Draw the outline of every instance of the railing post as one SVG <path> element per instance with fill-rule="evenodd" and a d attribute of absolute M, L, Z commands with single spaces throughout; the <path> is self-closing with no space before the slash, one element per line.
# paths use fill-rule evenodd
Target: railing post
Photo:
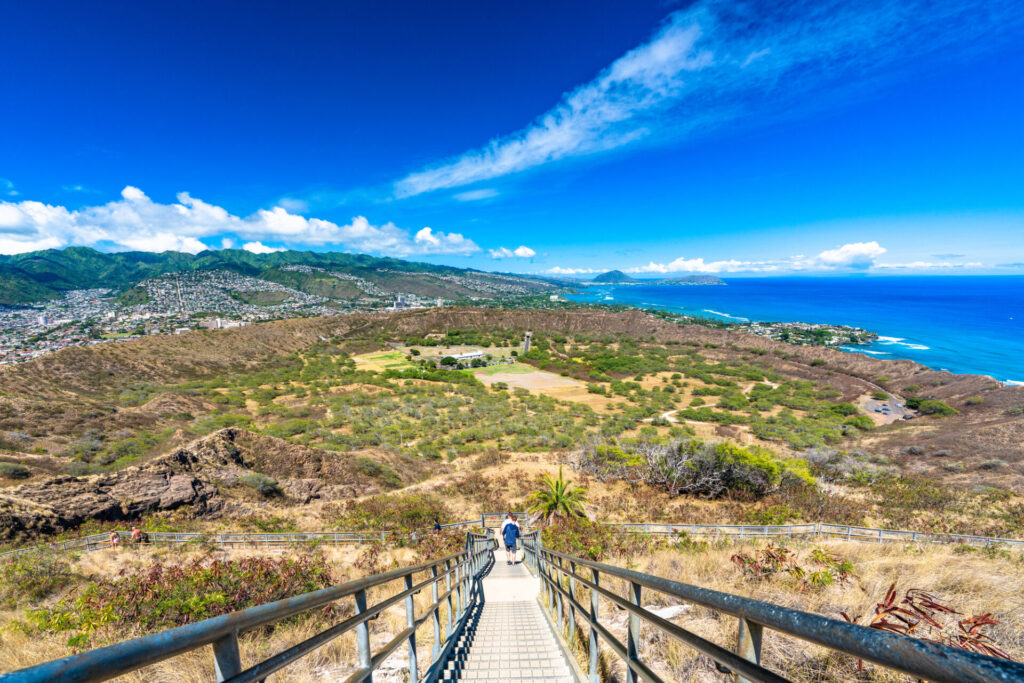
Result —
<path fill-rule="evenodd" d="M 739 618 L 739 627 L 737 639 L 737 654 L 747 660 L 760 665 L 763 626 L 743 618 Z M 737 674 L 736 679 L 739 683 L 750 683 L 749 679 L 742 677 Z"/>
<path fill-rule="evenodd" d="M 627 652 L 628 660 L 639 663 L 640 635 L 641 620 L 639 616 L 631 612 L 628 619 L 627 638 Z M 630 581 L 629 592 L 629 601 L 637 607 L 641 607 L 641 585 Z M 627 660 L 626 677 L 627 683 L 638 683 L 640 679 L 638 675 L 629 665 Z"/>
<path fill-rule="evenodd" d="M 445 640 L 447 641 L 450 638 L 453 631 L 453 625 L 454 603 L 451 591 L 452 587 L 451 560 L 446 560 L 445 565 L 446 570 L 445 575 L 447 598 L 447 627 Z"/>
<path fill-rule="evenodd" d="M 595 625 L 598 620 L 599 598 L 599 593 L 591 587 L 590 594 L 590 617 L 591 623 L 589 637 L 589 653 L 590 657 L 589 666 L 589 675 L 590 683 L 600 683 L 598 667 L 599 656 L 598 647 L 599 649 L 598 632 Z M 599 573 L 596 568 L 591 570 L 594 585 L 599 585 Z"/>
<path fill-rule="evenodd" d="M 368 621 L 364 621 L 356 626 L 358 657 L 359 668 L 369 671 L 372 665 L 372 661 L 369 632 L 369 625 Z M 355 610 L 357 615 L 367 611 L 367 597 L 365 589 L 361 589 L 355 593 Z M 372 683 L 372 671 L 370 671 L 365 678 L 361 679 L 363 683 Z"/>
<path fill-rule="evenodd" d="M 215 663 L 215 675 L 218 682 L 226 680 L 238 674 L 242 671 L 236 630 L 213 643 Z"/>
<path fill-rule="evenodd" d="M 407 628 L 412 629 L 408 639 L 409 679 L 409 683 L 418 683 L 418 671 L 415 628 L 416 624 L 414 594 L 409 594 L 406 598 L 405 603 L 407 622 Z M 404 582 L 406 591 L 413 587 L 413 578 L 412 574 L 406 574 Z"/>
<path fill-rule="evenodd" d="M 572 599 L 569 602 L 569 629 L 570 639 L 575 638 L 576 629 L 576 625 L 574 601 L 576 598 L 576 582 L 575 580 L 576 566 L 575 562 L 569 561 L 570 570 L 569 579 L 569 591 Z"/>
<path fill-rule="evenodd" d="M 440 652 L 441 643 L 440 634 L 441 630 L 440 617 L 440 612 L 441 606 L 439 602 L 438 579 L 438 566 L 435 564 L 431 569 L 431 575 L 433 580 L 431 586 L 431 593 L 433 609 L 432 619 L 433 633 L 432 660 L 436 660 Z"/>
<path fill-rule="evenodd" d="M 564 609 L 563 605 L 564 601 L 561 589 L 554 592 L 557 606 L 557 622 L 560 628 L 562 629 Z M 554 573 L 559 589 L 562 587 L 562 572 L 563 562 L 560 556 L 557 560 L 558 568 Z"/>

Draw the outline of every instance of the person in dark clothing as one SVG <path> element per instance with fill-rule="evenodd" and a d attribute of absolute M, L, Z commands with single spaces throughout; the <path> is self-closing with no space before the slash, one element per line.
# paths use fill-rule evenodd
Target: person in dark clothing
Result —
<path fill-rule="evenodd" d="M 505 524 L 501 531 L 507 558 L 507 564 L 514 566 L 517 549 L 517 539 L 521 536 L 521 532 L 515 516 L 513 514 L 510 518 L 510 523 Z"/>

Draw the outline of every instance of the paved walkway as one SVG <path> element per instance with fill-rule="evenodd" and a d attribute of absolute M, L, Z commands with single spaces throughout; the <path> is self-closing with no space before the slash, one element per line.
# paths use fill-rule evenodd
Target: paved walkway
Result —
<path fill-rule="evenodd" d="M 483 580 L 484 602 L 482 609 L 472 617 L 445 672 L 445 680 L 478 681 L 548 681 L 562 683 L 577 683 L 537 601 L 540 583 L 522 564 L 507 566 L 504 551 L 495 551 L 495 563 Z"/>

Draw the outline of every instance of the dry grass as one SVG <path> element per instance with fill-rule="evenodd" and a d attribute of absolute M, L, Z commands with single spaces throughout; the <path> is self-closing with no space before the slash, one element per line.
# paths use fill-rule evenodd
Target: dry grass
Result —
<path fill-rule="evenodd" d="M 23 632 L 5 627 L 23 616 L 19 610 L 0 611 L 0 672 L 14 670 L 74 654 L 66 645 L 64 636 Z M 267 679 L 279 682 L 333 680 L 344 678 L 355 670 L 357 661 L 354 631 L 342 635 Z M 255 632 L 240 637 L 240 649 L 243 666 L 248 666 L 274 655 L 319 633 L 331 624 L 321 618 L 278 627 L 268 635 Z M 140 683 L 158 681 L 208 682 L 214 678 L 212 648 L 204 647 L 115 679 Z M 144 549 L 137 552 L 122 550 L 88 553 L 75 560 L 75 569 L 85 576 L 110 576 L 127 567 L 151 564 L 154 560 L 168 560 L 169 554 L 185 563 L 200 554 L 166 549 Z M 403 600 L 370 622 L 371 646 L 375 653 L 407 626 Z M 331 564 L 338 568 L 339 581 L 353 580 L 367 572 L 354 565 L 363 548 L 352 546 L 322 548 Z M 382 665 L 376 680 L 405 680 L 408 663 L 406 649 L 403 645 Z M 417 632 L 420 673 L 424 674 L 430 661 L 430 652 L 434 637 L 429 619 Z M 414 552 L 408 549 L 396 549 L 384 552 L 384 569 L 415 564 Z M 402 580 L 398 580 L 368 591 L 368 604 L 375 604 L 403 590 Z M 415 596 L 417 618 L 424 616 L 431 600 L 431 594 L 428 588 Z M 352 599 L 341 600 L 336 622 L 354 614 Z M 251 555 L 266 555 L 263 551 L 239 550 L 216 554 L 235 559 Z M 447 606 L 443 600 L 440 617 L 443 631 L 448 619 Z M 426 579 L 429 573 L 423 572 L 413 578 L 417 583 Z M 438 590 L 444 592 L 443 581 Z"/>
<path fill-rule="evenodd" d="M 976 553 L 964 555 L 949 546 L 907 546 L 828 542 L 815 544 L 792 542 L 789 546 L 802 560 L 813 547 L 822 547 L 854 562 L 856 577 L 844 585 L 837 584 L 819 589 L 808 587 L 788 574 L 764 579 L 746 578 L 729 560 L 733 553 L 760 547 L 749 544 L 721 544 L 703 552 L 662 551 L 646 557 L 622 559 L 611 563 L 679 581 L 840 619 L 840 610 L 853 616 L 870 614 L 894 581 L 901 594 L 909 588 L 923 588 L 938 595 L 945 602 L 964 614 L 960 618 L 991 611 L 1001 623 L 992 629 L 991 636 L 1013 659 L 1024 659 L 1024 556 L 990 557 Z M 844 681 L 856 678 L 856 662 L 852 657 L 838 654 L 793 638 L 766 630 L 762 653 L 765 666 L 795 681 Z M 645 658 L 666 680 L 722 681 L 710 659 L 648 626 L 642 628 Z M 731 650 L 735 644 L 738 620 L 692 604 L 673 622 Z M 602 598 L 600 612 L 610 618 L 611 632 L 625 642 L 626 614 Z M 905 682 L 908 678 L 865 662 L 865 680 Z M 684 604 L 681 600 L 648 590 L 641 601 L 649 609 Z M 608 648 L 603 648 L 604 665 L 608 670 L 607 680 L 622 680 L 624 669 Z M 621 581 L 602 578 L 602 584 L 624 596 L 625 588 Z M 589 594 L 580 588 L 579 602 L 589 605 Z"/>

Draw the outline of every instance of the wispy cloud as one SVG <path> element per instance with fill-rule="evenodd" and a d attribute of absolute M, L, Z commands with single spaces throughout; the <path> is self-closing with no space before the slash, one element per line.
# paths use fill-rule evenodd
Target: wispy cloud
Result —
<path fill-rule="evenodd" d="M 669 15 L 649 41 L 626 53 L 598 74 L 593 80 L 565 93 L 559 103 L 519 131 L 493 139 L 484 146 L 408 175 L 394 184 L 394 196 L 403 197 L 485 181 L 562 160 L 642 144 L 654 144 L 740 121 L 757 123 L 778 115 L 792 116 L 830 100 L 830 92 L 841 93 L 912 68 L 926 55 L 941 56 L 988 49 L 1021 27 L 1024 15 L 1013 0 L 992 0 L 981 6 L 959 0 L 865 0 L 853 3 L 836 0 L 806 0 L 788 3 L 729 2 L 708 0 Z M 815 98 L 801 97 L 813 91 Z"/>
<path fill-rule="evenodd" d="M 496 249 L 489 249 L 489 256 L 494 259 L 513 258 L 533 258 L 537 253 L 532 249 L 524 245 L 521 245 L 514 250 L 504 247 L 500 247 Z"/>
<path fill-rule="evenodd" d="M 604 272 L 604 270 L 591 268 L 579 268 L 555 266 L 542 272 L 555 275 L 569 275 L 592 274 Z"/>
<path fill-rule="evenodd" d="M 863 271 L 874 267 L 907 268 L 945 267 L 949 264 L 930 264 L 926 263 L 884 266 L 876 262 L 887 250 L 875 241 L 845 244 L 833 249 L 825 250 L 812 257 L 798 255 L 783 259 L 754 261 L 733 259 L 706 261 L 703 257 L 690 258 L 682 257 L 662 263 L 652 261 L 647 264 L 621 268 L 625 273 L 663 275 L 678 273 L 703 273 L 708 274 L 731 273 L 778 273 L 812 271 Z M 602 272 L 592 268 L 555 267 L 544 272 L 552 274 L 573 275 Z M 967 266 L 976 266 L 981 264 L 963 264 Z"/>
<path fill-rule="evenodd" d="M 12 197 L 17 196 L 19 194 L 12 181 L 4 178 L 0 178 L 0 195 L 4 195 Z"/>
<path fill-rule="evenodd" d="M 356 251 L 404 257 L 433 254 L 469 254 L 480 251 L 480 247 L 460 233 L 435 231 L 427 226 L 414 233 L 390 223 L 375 225 L 363 216 L 355 216 L 348 224 L 340 225 L 331 221 L 297 215 L 282 206 L 264 209 L 244 218 L 182 192 L 177 195 L 177 203 L 165 204 L 155 202 L 137 187 L 126 186 L 119 200 L 75 210 L 34 201 L 0 201 L 0 253 L 15 253 L 74 245 L 112 244 L 116 248 L 149 251 L 175 250 L 196 253 L 210 247 L 201 240 L 215 238 L 211 243 L 220 242 L 222 237 L 239 237 L 249 250 L 269 249 L 261 242 L 268 241 L 298 245 L 333 246 Z"/>
<path fill-rule="evenodd" d="M 61 188 L 64 192 L 72 193 L 91 194 L 102 194 L 102 191 L 78 184 L 72 185 L 62 185 Z"/>
<path fill-rule="evenodd" d="M 492 188 L 483 188 L 480 189 L 454 194 L 453 198 L 459 201 L 465 202 L 472 201 L 477 201 L 492 198 L 498 196 L 498 191 Z"/>
<path fill-rule="evenodd" d="M 942 262 L 915 261 L 906 263 L 879 263 L 874 266 L 880 269 L 903 270 L 922 270 L 945 269 L 966 269 L 983 267 L 983 263 L 979 262 L 971 262 L 955 263 L 947 261 Z"/>

